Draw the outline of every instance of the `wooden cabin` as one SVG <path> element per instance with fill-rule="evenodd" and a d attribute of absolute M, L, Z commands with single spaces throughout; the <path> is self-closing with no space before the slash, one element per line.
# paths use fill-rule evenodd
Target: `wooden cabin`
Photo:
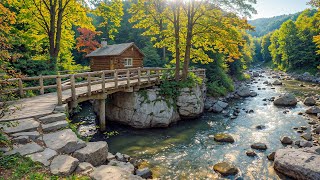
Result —
<path fill-rule="evenodd" d="M 109 45 L 105 42 L 107 41 L 102 41 L 102 47 L 97 49 L 86 56 L 90 58 L 90 65 L 91 71 L 109 70 L 120 69 L 132 68 L 143 67 L 143 61 L 144 55 L 140 50 L 133 42 L 129 43 L 117 44 Z"/>

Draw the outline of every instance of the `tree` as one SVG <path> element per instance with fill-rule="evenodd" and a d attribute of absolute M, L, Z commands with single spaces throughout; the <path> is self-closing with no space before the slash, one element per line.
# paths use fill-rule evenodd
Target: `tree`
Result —
<path fill-rule="evenodd" d="M 268 49 L 271 44 L 270 38 L 271 38 L 272 33 L 270 33 L 262 37 L 261 44 L 261 51 L 262 57 L 264 61 L 264 62 L 268 62 L 272 60 L 272 59 L 269 49 Z"/>
<path fill-rule="evenodd" d="M 320 8 L 320 0 L 312 0 L 308 3 L 317 8 Z M 319 48 L 320 49 L 320 34 L 316 36 L 314 36 L 314 42 L 317 46 Z M 318 12 L 316 16 L 317 16 L 317 21 L 318 19 L 316 26 L 318 26 L 318 29 L 320 29 L 320 22 L 319 24 L 320 18 L 320 13 L 318 9 Z M 319 54 L 320 54 L 320 50 L 319 49 L 318 51 L 316 52 Z"/>
<path fill-rule="evenodd" d="M 116 33 L 118 33 L 118 28 L 119 28 L 121 24 L 122 16 L 124 15 L 123 8 L 123 2 L 120 0 L 106 0 L 99 3 L 98 3 L 97 7 L 94 12 L 94 14 L 100 18 L 98 26 L 103 33 L 104 36 L 110 38 L 112 41 L 114 38 Z"/>
<path fill-rule="evenodd" d="M 152 40 L 156 42 L 155 47 L 165 47 L 172 52 L 176 63 L 176 77 L 178 76 L 180 61 L 181 60 L 183 64 L 182 77 L 183 81 L 187 78 L 190 61 L 204 63 L 208 63 L 214 61 L 207 54 L 208 51 L 215 52 L 220 52 L 228 55 L 229 59 L 236 58 L 240 58 L 239 45 L 243 44 L 241 33 L 237 30 L 251 28 L 244 19 L 240 19 L 236 14 L 220 10 L 223 6 L 238 12 L 248 15 L 254 10 L 250 3 L 256 1 L 219 1 L 214 3 L 211 1 L 205 0 L 195 1 L 197 0 L 181 1 L 151 0 L 153 1 L 138 0 L 132 7 L 130 12 L 133 14 L 131 21 L 136 22 L 134 27 L 145 29 L 144 35 L 152 36 Z M 163 29 L 161 29 L 161 23 L 164 24 Z M 161 38 L 157 38 L 158 34 Z"/>
<path fill-rule="evenodd" d="M 145 67 L 163 67 L 165 63 L 166 62 L 162 61 L 159 55 L 160 54 L 157 54 L 156 48 L 154 48 L 152 43 L 150 42 L 148 42 L 145 47 L 141 49 L 142 51 L 145 55 L 144 59 L 144 63 L 143 63 Z"/>
<path fill-rule="evenodd" d="M 96 40 L 95 41 L 95 36 L 101 33 L 93 31 L 92 31 L 86 28 L 79 28 L 77 29 L 80 34 L 80 36 L 76 38 L 77 42 L 76 47 L 79 52 L 83 52 L 86 55 L 90 53 L 99 47 L 100 47 L 100 43 Z"/>
<path fill-rule="evenodd" d="M 30 29 L 25 33 L 29 33 L 31 37 L 35 37 L 33 43 L 41 42 L 42 43 L 46 43 L 48 46 L 48 53 L 50 57 L 49 63 L 56 69 L 58 59 L 67 60 L 71 58 L 70 49 L 72 48 L 74 40 L 73 35 L 72 26 L 76 26 L 85 27 L 93 30 L 94 28 L 91 24 L 91 19 L 86 16 L 87 9 L 83 3 L 85 1 L 79 0 L 80 1 L 74 0 L 23 0 L 21 1 L 17 1 L 15 2 L 19 10 L 19 21 L 24 23 L 28 25 Z M 61 50 L 63 50 L 68 53 L 61 53 Z"/>

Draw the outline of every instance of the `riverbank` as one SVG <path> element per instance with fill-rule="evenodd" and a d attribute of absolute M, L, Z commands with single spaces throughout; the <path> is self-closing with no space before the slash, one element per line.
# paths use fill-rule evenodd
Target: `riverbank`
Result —
<path fill-rule="evenodd" d="M 134 159 L 139 159 L 137 166 L 139 168 L 149 168 L 153 174 L 153 178 L 165 178 L 169 179 L 189 177 L 190 178 L 217 178 L 221 175 L 213 170 L 213 167 L 216 163 L 225 161 L 234 165 L 240 171 L 236 176 L 246 178 L 279 178 L 279 176 L 273 168 L 273 162 L 268 160 L 267 156 L 280 149 L 287 147 L 299 148 L 294 145 L 285 145 L 280 141 L 282 137 L 287 136 L 294 142 L 299 141 L 306 142 L 294 128 L 308 128 L 302 133 L 312 133 L 311 125 L 307 124 L 312 120 L 308 115 L 304 113 L 307 107 L 300 100 L 295 107 L 278 107 L 273 104 L 273 100 L 280 95 L 286 92 L 292 92 L 286 90 L 287 84 L 293 80 L 286 81 L 275 77 L 272 71 L 257 70 L 254 75 L 251 71 L 253 76 L 252 81 L 241 84 L 246 87 L 242 92 L 237 88 L 235 93 L 230 94 L 226 97 L 214 99 L 216 104 L 228 103 L 228 106 L 219 113 L 210 112 L 206 111 L 203 116 L 195 120 L 189 121 L 181 121 L 164 129 L 134 129 L 124 126 L 109 123 L 108 132 L 117 132 L 117 136 L 98 134 L 94 134 L 93 141 L 104 140 L 108 142 L 111 153 L 115 154 L 119 152 L 130 155 Z M 230 134 L 234 138 L 234 143 L 215 142 L 213 136 L 220 133 Z M 251 149 L 251 145 L 258 142 L 266 144 L 267 148 L 265 151 Z M 276 80 L 281 81 L 285 85 L 272 85 Z M 256 155 L 252 157 L 245 154 L 250 151 L 254 151 Z M 248 98 L 238 97 L 237 92 L 241 94 L 247 94 Z M 206 103 L 206 109 L 210 110 L 211 106 Z M 257 92 L 253 96 L 249 94 L 253 92 Z M 303 98 L 297 98 L 303 101 Z M 231 175 L 230 178 L 235 177 Z"/>

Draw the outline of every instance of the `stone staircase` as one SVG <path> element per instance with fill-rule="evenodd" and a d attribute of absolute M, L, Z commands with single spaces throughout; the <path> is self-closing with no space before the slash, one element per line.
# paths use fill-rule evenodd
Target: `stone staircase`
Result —
<path fill-rule="evenodd" d="M 0 125 L 8 136 L 14 143 L 13 149 L 0 149 L 0 150 L 5 151 L 5 155 L 11 155 L 17 153 L 29 157 L 34 161 L 39 162 L 51 170 L 50 171 L 53 175 L 67 176 L 73 173 L 88 175 L 93 179 L 112 179 L 117 178 L 122 179 L 125 177 L 130 177 L 130 179 L 143 179 L 139 176 L 133 175 L 134 169 L 133 165 L 127 162 L 118 161 L 111 153 L 108 153 L 108 147 L 107 143 L 103 141 L 97 142 L 85 142 L 77 137 L 77 136 L 72 130 L 68 128 L 68 123 L 64 112 L 58 112 L 39 118 L 29 118 L 10 122 L 10 126 Z M 110 165 L 111 160 L 114 163 L 118 164 L 118 166 Z M 125 170 L 129 168 L 131 170 Z M 115 171 L 118 174 L 114 174 Z"/>

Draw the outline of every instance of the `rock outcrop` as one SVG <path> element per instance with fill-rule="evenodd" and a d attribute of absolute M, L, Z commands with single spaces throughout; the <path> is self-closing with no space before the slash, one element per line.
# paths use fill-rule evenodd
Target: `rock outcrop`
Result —
<path fill-rule="evenodd" d="M 182 119 L 186 119 L 195 118 L 202 114 L 204 110 L 205 87 L 196 86 L 192 88 L 186 88 L 182 89 L 180 95 L 176 98 L 177 102 L 172 99 L 164 98 L 159 95 L 160 88 L 148 89 L 130 93 L 121 92 L 113 94 L 110 99 L 110 103 L 107 103 L 106 108 L 106 115 L 108 120 L 131 126 L 137 128 L 167 127 L 172 123 L 174 123 Z"/>
<path fill-rule="evenodd" d="M 108 147 L 107 143 L 103 141 L 98 141 L 100 142 L 88 142 L 86 146 L 87 147 L 85 147 L 74 152 L 73 156 L 79 160 L 81 162 L 87 162 L 95 166 L 101 165 L 106 162 L 108 154 Z"/>
<path fill-rule="evenodd" d="M 318 147 L 312 147 L 314 148 L 294 149 L 280 149 L 276 151 L 274 162 L 274 168 L 278 171 L 292 178 L 297 179 L 305 180 L 310 179 L 320 179 L 320 170 L 319 166 L 320 162 L 320 148 Z"/>
<path fill-rule="evenodd" d="M 283 94 L 285 95 L 281 95 L 281 96 L 276 98 L 273 103 L 275 104 L 273 105 L 282 106 L 296 106 L 297 102 L 297 100 L 293 94 Z"/>

